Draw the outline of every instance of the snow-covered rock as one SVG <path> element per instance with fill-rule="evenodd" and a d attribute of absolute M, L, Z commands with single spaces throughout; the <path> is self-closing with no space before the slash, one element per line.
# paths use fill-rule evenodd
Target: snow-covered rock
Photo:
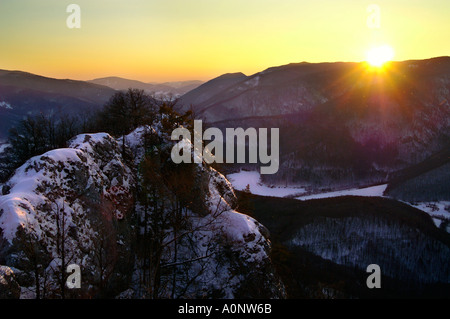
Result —
<path fill-rule="evenodd" d="M 203 205 L 195 205 L 186 211 L 190 229 L 195 230 L 183 239 L 177 247 L 180 256 L 174 260 L 180 260 L 188 278 L 194 278 L 187 288 L 182 278 L 179 285 L 187 289 L 177 292 L 176 296 L 181 298 L 192 297 L 214 297 L 227 298 L 252 297 L 281 298 L 285 297 L 285 291 L 282 283 L 275 273 L 270 257 L 271 244 L 268 235 L 268 230 L 256 220 L 235 210 L 237 200 L 232 186 L 225 176 L 205 164 L 194 164 L 196 180 L 195 184 L 205 196 Z M 169 142 L 160 129 L 147 127 L 138 129 L 125 138 L 133 154 L 143 157 L 144 134 L 151 134 L 159 137 L 169 145 L 175 144 Z M 169 250 L 163 257 L 165 263 L 170 264 L 174 259 L 173 251 Z M 136 213 L 141 216 L 144 214 L 142 206 L 138 203 Z M 133 289 L 137 295 L 141 294 L 139 285 L 135 285 Z M 135 278 L 140 278 L 140 272 L 136 269 Z M 143 158 L 135 158 L 135 162 L 139 162 Z M 188 259 L 195 262 L 182 263 Z M 194 156 L 194 147 L 191 143 L 191 149 Z M 168 241 L 174 238 L 169 236 Z"/>
<path fill-rule="evenodd" d="M 15 276 L 11 268 L 9 267 L 4 266 L 0 266 L 0 299 L 18 299 L 20 296 L 20 287 L 15 278 Z"/>
<path fill-rule="evenodd" d="M 13 108 L 10 103 L 4 101 L 0 101 L 0 108 L 2 108 L 12 110 Z"/>
<path fill-rule="evenodd" d="M 46 291 L 46 297 L 58 297 L 73 291 L 62 291 L 59 278 L 67 264 L 78 264 L 82 270 L 82 292 L 89 296 L 101 296 L 105 285 L 119 297 L 148 297 L 143 291 L 141 260 L 132 249 L 143 228 L 154 229 L 158 225 L 135 223 L 145 219 L 146 212 L 136 190 L 140 187 L 140 163 L 148 150 L 153 148 L 153 143 L 168 149 L 175 143 L 156 126 L 139 128 L 124 138 L 115 139 L 104 133 L 78 135 L 69 142 L 67 148 L 54 150 L 32 158 L 19 168 L 6 184 L 6 191 L 0 198 L 0 262 L 19 270 L 22 274 L 20 285 L 26 284 L 22 298 Z M 270 242 L 267 229 L 254 219 L 235 211 L 236 197 L 230 183 L 222 174 L 203 163 L 195 166 L 195 187 L 203 197 L 189 207 L 183 208 L 186 236 L 178 236 L 167 228 L 163 244 L 166 248 L 161 256 L 161 267 L 177 267 L 177 287 L 175 297 L 193 298 L 198 297 L 216 297 L 226 298 L 249 297 L 280 298 L 285 296 L 283 284 L 276 275 L 270 259 Z M 37 263 L 40 270 L 39 278 L 35 279 L 33 270 Z M 127 160 L 123 159 L 122 142 L 126 145 Z M 145 140 L 150 134 L 158 140 Z M 171 279 L 166 289 L 173 287 Z M 160 296 L 171 296 L 163 291 Z M 170 204 L 170 197 L 163 202 Z M 179 274 L 182 268 L 184 275 Z"/>
<path fill-rule="evenodd" d="M 20 167 L 6 184 L 8 192 L 0 197 L 0 259 L 6 261 L 8 265 L 28 272 L 35 257 L 39 257 L 44 273 L 54 276 L 70 263 L 81 265 L 88 276 L 94 276 L 96 265 L 95 256 L 99 243 L 105 236 L 104 232 L 110 232 L 117 236 L 122 236 L 115 224 L 130 214 L 132 207 L 132 191 L 133 177 L 130 169 L 121 159 L 119 143 L 107 134 L 84 134 L 72 139 L 68 148 L 53 150 L 39 156 L 33 157 Z"/>

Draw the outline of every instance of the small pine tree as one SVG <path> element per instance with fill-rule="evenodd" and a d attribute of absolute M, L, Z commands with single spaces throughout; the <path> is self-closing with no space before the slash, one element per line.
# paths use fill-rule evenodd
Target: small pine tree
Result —
<path fill-rule="evenodd" d="M 250 185 L 248 184 L 243 191 L 239 193 L 238 200 L 238 208 L 239 212 L 246 214 L 253 217 L 254 206 L 252 201 L 251 198 L 252 194 L 250 189 Z"/>

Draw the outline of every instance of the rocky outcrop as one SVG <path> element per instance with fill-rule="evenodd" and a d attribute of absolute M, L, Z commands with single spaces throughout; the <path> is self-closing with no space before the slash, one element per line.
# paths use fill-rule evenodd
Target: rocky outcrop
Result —
<path fill-rule="evenodd" d="M 148 298 L 149 282 L 142 279 L 148 276 L 147 258 L 154 252 L 145 252 L 154 242 L 154 236 L 146 236 L 160 226 L 155 223 L 155 210 L 160 220 L 170 213 L 174 203 L 169 188 L 162 184 L 167 196 L 158 200 L 162 207 L 145 205 L 139 191 L 142 176 L 140 164 L 147 149 L 142 149 L 144 135 L 150 131 L 158 137 L 157 145 L 170 145 L 170 139 L 156 129 L 148 127 L 139 129 L 126 137 L 126 151 L 127 161 L 123 159 L 122 139 L 118 141 L 107 134 L 82 134 L 71 140 L 66 149 L 54 150 L 32 158 L 23 165 L 6 184 L 9 191 L 0 197 L 0 262 L 21 271 L 20 284 L 28 290 L 27 298 L 112 297 L 124 295 L 135 298 Z M 285 296 L 283 285 L 276 275 L 270 259 L 270 241 L 267 230 L 255 220 L 234 210 L 235 196 L 230 184 L 223 175 L 203 163 L 194 167 L 194 181 L 191 191 L 201 194 L 198 199 L 178 209 L 184 216 L 179 230 L 164 226 L 161 241 L 160 281 L 164 281 L 166 289 L 161 289 L 159 297 L 193 298 L 218 297 L 225 298 L 248 297 L 281 298 Z M 68 289 L 65 284 L 68 264 L 80 265 L 82 288 L 77 290 Z"/>
<path fill-rule="evenodd" d="M 0 299 L 19 299 L 21 290 L 19 285 L 16 280 L 13 272 L 12 269 L 6 266 L 0 266 Z"/>
<path fill-rule="evenodd" d="M 121 260 L 126 265 L 130 258 L 130 229 L 121 223 L 124 219 L 129 218 L 133 208 L 132 193 L 133 176 L 130 169 L 122 160 L 118 142 L 107 134 L 95 134 L 91 135 L 81 135 L 71 141 L 68 148 L 50 151 L 40 156 L 34 157 L 21 166 L 7 183 L 9 189 L 8 193 L 0 197 L 0 261 L 29 274 L 25 284 L 32 282 L 34 287 L 29 289 L 36 291 L 36 281 L 39 290 L 53 291 L 53 294 L 46 297 L 55 297 L 62 294 L 61 278 L 66 278 L 66 269 L 69 264 L 77 264 L 83 269 L 82 276 L 87 282 L 99 281 L 98 272 L 107 269 L 110 273 Z M 100 256 L 104 256 L 103 264 L 99 263 Z"/>
<path fill-rule="evenodd" d="M 183 212 L 185 219 L 184 233 L 188 233 L 178 243 L 177 248 L 178 256 L 174 256 L 174 247 L 168 247 L 162 257 L 162 263 L 166 265 L 179 264 L 179 272 L 185 273 L 178 278 L 174 298 L 282 298 L 286 297 L 284 286 L 277 274 L 270 258 L 271 244 L 268 230 L 256 220 L 235 210 L 237 199 L 230 182 L 221 173 L 205 164 L 193 164 L 193 174 L 195 180 L 189 192 L 197 195 L 192 200 L 192 205 Z M 167 145 L 173 145 L 164 134 L 157 128 L 148 127 L 139 129 L 127 136 L 127 143 L 132 153 L 136 155 L 135 161 L 140 162 L 145 151 L 143 139 L 146 132 L 159 137 Z M 136 217 L 142 221 L 149 215 L 142 202 L 138 201 L 136 208 Z M 135 296 L 145 296 L 145 286 L 134 284 L 131 288 Z M 149 232 L 154 226 L 150 223 L 140 223 L 144 232 Z M 142 269 L 135 269 L 135 278 L 142 278 Z M 166 282 L 169 291 L 173 289 L 172 282 Z M 172 236 L 168 236 L 167 241 L 171 242 Z M 125 294 L 130 296 L 130 290 Z M 193 153 L 194 146 L 190 145 Z"/>

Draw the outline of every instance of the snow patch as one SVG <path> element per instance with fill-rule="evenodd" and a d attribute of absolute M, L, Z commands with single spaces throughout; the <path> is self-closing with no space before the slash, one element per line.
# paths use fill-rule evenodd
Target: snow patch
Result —
<path fill-rule="evenodd" d="M 411 203 L 407 202 L 405 203 L 423 211 L 431 216 L 436 226 L 439 228 L 443 222 L 449 223 L 450 219 L 450 201 L 441 201 L 437 202 L 427 202 Z M 450 227 L 449 226 L 445 227 L 447 232 L 450 232 Z"/>
<path fill-rule="evenodd" d="M 0 154 L 4 152 L 6 149 L 7 148 L 12 145 L 6 143 L 4 144 L 0 144 Z"/>
<path fill-rule="evenodd" d="M 305 192 L 305 189 L 301 187 L 293 187 L 271 186 L 266 185 L 262 183 L 260 173 L 256 171 L 242 171 L 240 172 L 227 175 L 228 180 L 230 181 L 234 189 L 242 191 L 246 189 L 247 185 L 251 186 L 250 187 L 250 192 L 256 195 L 276 197 L 284 197 L 288 196 L 297 195 Z"/>
<path fill-rule="evenodd" d="M 345 190 L 336 191 L 309 195 L 297 197 L 296 199 L 303 200 L 326 198 L 345 196 L 354 196 L 377 197 L 383 197 L 383 194 L 389 184 L 380 185 L 363 188 L 357 188 Z"/>
<path fill-rule="evenodd" d="M 14 108 L 11 106 L 12 105 L 4 101 L 1 101 L 0 104 L 0 108 L 3 108 L 12 110 Z"/>
<path fill-rule="evenodd" d="M 261 77 L 257 76 L 245 82 L 245 84 L 249 86 L 250 87 L 254 87 L 258 86 L 260 78 Z"/>

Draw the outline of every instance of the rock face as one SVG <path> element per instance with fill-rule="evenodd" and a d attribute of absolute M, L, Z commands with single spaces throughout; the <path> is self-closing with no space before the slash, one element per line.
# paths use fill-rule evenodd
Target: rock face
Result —
<path fill-rule="evenodd" d="M 178 298 L 285 298 L 284 286 L 276 274 L 270 258 L 271 245 L 267 229 L 256 220 L 235 210 L 236 196 L 229 181 L 216 170 L 202 163 L 191 166 L 195 181 L 189 191 L 202 199 L 199 204 L 195 199 L 193 205 L 181 212 L 185 219 L 184 231 L 186 235 L 179 241 L 176 248 L 169 244 L 162 255 L 163 265 L 180 264 L 178 271 L 183 274 L 177 277 L 175 288 L 171 282 L 166 283 L 169 289 L 162 290 L 160 296 L 172 296 Z M 141 161 L 144 150 L 144 141 L 145 131 L 150 132 L 170 146 L 174 144 L 167 143 L 168 137 L 157 128 L 141 128 L 126 137 L 130 149 L 136 156 L 135 161 Z M 136 207 L 136 216 L 140 220 L 141 236 L 156 230 L 151 221 L 155 213 L 146 207 L 142 199 L 138 199 Z M 146 296 L 146 286 L 135 281 L 133 288 L 136 297 Z M 134 278 L 142 278 L 143 269 L 135 269 Z M 170 209 L 162 212 L 162 216 L 170 213 Z M 173 238 L 169 236 L 166 241 L 170 242 Z M 191 152 L 195 149 L 191 143 Z M 174 251 L 178 252 L 178 257 L 174 255 Z"/>
<path fill-rule="evenodd" d="M 20 295 L 20 287 L 15 278 L 13 271 L 8 267 L 4 266 L 0 266 L 0 299 L 19 299 Z"/>
<path fill-rule="evenodd" d="M 56 280 L 67 277 L 65 270 L 69 264 L 76 264 L 83 268 L 86 280 L 94 280 L 99 268 L 107 267 L 98 263 L 99 255 L 108 253 L 110 268 L 122 259 L 129 260 L 129 246 L 117 245 L 118 240 L 129 244 L 129 229 L 121 226 L 120 221 L 130 216 L 132 209 L 132 190 L 133 178 L 130 168 L 124 164 L 121 158 L 119 144 L 108 134 L 80 135 L 71 141 L 68 148 L 51 151 L 31 159 L 24 164 L 7 183 L 9 189 L 8 193 L 0 197 L 0 261 L 30 274 L 28 280 L 38 281 L 41 289 L 61 294 L 64 286 Z M 33 269 L 40 270 L 33 273 Z"/>
<path fill-rule="evenodd" d="M 142 183 L 139 165 L 147 149 L 142 147 L 144 132 L 152 131 L 159 138 L 158 145 L 169 143 L 164 135 L 152 128 L 141 128 L 126 137 L 127 153 L 131 159 L 123 160 L 122 144 L 107 134 L 82 134 L 71 140 L 66 149 L 53 150 L 26 162 L 6 184 L 8 191 L 0 197 L 0 263 L 21 270 L 21 285 L 33 292 L 32 297 L 48 298 L 71 297 L 114 297 L 125 291 L 127 296 L 138 298 L 148 298 L 149 282 L 143 279 L 149 272 L 146 262 L 152 253 L 145 250 L 156 241 L 147 234 L 158 227 L 155 220 L 165 218 L 172 202 L 170 193 L 159 201 L 165 209 L 145 204 L 139 192 Z M 202 163 L 194 168 L 195 183 L 205 197 L 200 203 L 179 210 L 183 215 L 183 223 L 177 233 L 166 227 L 163 231 L 158 277 L 166 286 L 165 290 L 160 287 L 160 297 L 220 297 L 224 298 L 251 297 L 284 298 L 284 288 L 274 271 L 270 258 L 270 241 L 263 226 L 251 217 L 241 214 L 233 209 L 234 194 L 230 184 L 220 173 Z M 69 264 L 76 264 L 81 267 L 82 289 L 70 290 L 65 285 L 66 269 Z"/>

